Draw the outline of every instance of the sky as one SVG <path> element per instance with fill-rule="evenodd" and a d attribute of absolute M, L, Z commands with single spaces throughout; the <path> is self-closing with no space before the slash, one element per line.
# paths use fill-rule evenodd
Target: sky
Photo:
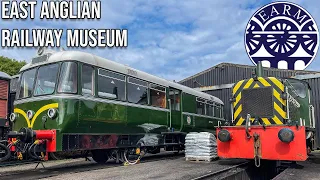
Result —
<path fill-rule="evenodd" d="M 8 21 L 0 20 L 0 27 L 10 29 L 30 29 L 34 28 L 41 29 L 81 29 L 85 28 L 108 29 L 128 29 L 128 38 L 129 40 L 127 48 L 93 48 L 79 49 L 82 51 L 89 52 L 102 57 L 127 65 L 131 67 L 166 79 L 179 81 L 216 65 L 223 62 L 252 65 L 252 63 L 246 53 L 244 45 L 244 34 L 247 23 L 254 12 L 264 5 L 272 1 L 244 0 L 161 0 L 134 0 L 130 1 L 126 0 L 109 0 L 101 2 L 102 16 L 100 20 L 55 20 L 45 21 L 38 18 L 31 20 L 16 20 Z M 36 49 L 32 48 L 24 48 L 16 49 L 0 48 L 0 56 L 4 56 L 18 60 L 26 60 L 28 63 L 36 53 Z M 320 1 L 314 0 L 296 0 L 291 1 L 303 7 L 312 15 L 319 26 L 320 20 L 320 12 L 318 9 Z M 320 70 L 320 59 L 318 55 L 307 70 Z M 39 14 L 39 4 L 35 14 Z M 65 47 L 66 50 L 72 50 Z"/>

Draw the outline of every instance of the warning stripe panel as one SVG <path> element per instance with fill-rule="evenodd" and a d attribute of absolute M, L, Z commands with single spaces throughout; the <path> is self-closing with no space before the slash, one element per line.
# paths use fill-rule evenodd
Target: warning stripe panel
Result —
<path fill-rule="evenodd" d="M 240 81 L 236 83 L 233 89 L 233 97 L 235 97 L 235 102 L 233 103 L 234 113 L 234 120 L 237 126 L 238 125 L 243 125 L 245 122 L 245 117 L 241 117 L 242 107 L 241 100 L 242 96 L 241 93 L 243 89 L 247 89 L 263 87 L 270 87 L 270 85 L 273 89 L 274 102 L 274 117 L 272 118 L 263 118 L 259 119 L 266 125 L 277 124 L 283 124 L 282 122 L 286 117 L 286 112 L 284 111 L 286 104 L 285 100 L 281 99 L 281 95 L 284 91 L 284 86 L 281 81 L 276 78 L 272 77 L 265 78 L 259 77 L 258 76 L 258 81 L 252 78 L 245 80 Z M 252 117 L 251 121 L 255 120 Z"/>

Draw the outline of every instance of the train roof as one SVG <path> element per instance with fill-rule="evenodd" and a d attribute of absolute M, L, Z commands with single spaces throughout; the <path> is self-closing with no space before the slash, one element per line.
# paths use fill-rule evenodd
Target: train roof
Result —
<path fill-rule="evenodd" d="M 7 80 L 11 79 L 11 76 L 4 72 L 1 72 L 0 70 L 0 79 L 9 79 Z"/>
<path fill-rule="evenodd" d="M 100 57 L 89 53 L 77 51 L 60 51 L 58 52 L 48 51 L 49 56 L 46 60 L 41 62 L 37 61 L 32 62 L 27 64 L 21 68 L 20 72 L 30 69 L 34 67 L 55 62 L 66 61 L 72 61 L 72 60 L 81 62 L 95 66 L 114 71 L 119 73 L 128 75 L 160 85 L 168 87 L 171 87 L 182 90 L 183 92 L 213 101 L 220 104 L 224 103 L 218 98 L 191 88 L 182 85 L 175 82 L 169 81 L 141 71 L 130 67 L 126 65 L 122 64 Z M 40 57 L 35 57 L 38 58 Z"/>

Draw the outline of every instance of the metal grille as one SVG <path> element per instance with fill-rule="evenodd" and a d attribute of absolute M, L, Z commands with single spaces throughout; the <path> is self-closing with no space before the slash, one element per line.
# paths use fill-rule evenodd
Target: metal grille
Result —
<path fill-rule="evenodd" d="M 241 103 L 243 107 L 241 108 L 243 109 L 241 115 L 244 119 L 249 113 L 252 117 L 264 118 L 273 117 L 274 113 L 273 112 L 273 99 L 272 88 L 270 87 L 264 87 L 262 88 L 244 89 L 242 93 L 242 98 Z"/>

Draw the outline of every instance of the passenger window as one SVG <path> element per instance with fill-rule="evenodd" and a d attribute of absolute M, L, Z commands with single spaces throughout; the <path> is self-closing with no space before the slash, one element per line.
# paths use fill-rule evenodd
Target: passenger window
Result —
<path fill-rule="evenodd" d="M 214 111 L 213 102 L 209 101 L 208 101 L 206 105 L 206 115 L 211 116 L 215 115 L 214 114 Z"/>
<path fill-rule="evenodd" d="M 147 82 L 136 79 L 130 77 L 129 79 L 128 77 L 128 85 L 127 83 L 128 91 L 128 100 L 129 102 L 138 104 L 147 105 L 148 103 L 148 91 Z"/>
<path fill-rule="evenodd" d="M 92 66 L 84 65 L 82 67 L 82 94 L 85 95 L 94 95 L 94 74 L 95 72 L 93 67 Z"/>
<path fill-rule="evenodd" d="M 164 108 L 166 108 L 166 93 L 165 88 L 154 84 L 150 84 L 150 97 L 151 105 L 154 106 Z"/>
<path fill-rule="evenodd" d="M 180 92 L 179 90 L 171 89 L 170 88 L 169 94 L 171 106 L 171 110 L 180 111 Z"/>
<path fill-rule="evenodd" d="M 205 115 L 205 108 L 206 108 L 205 104 L 205 100 L 200 98 L 198 98 L 196 99 L 197 103 L 197 114 Z"/>
<path fill-rule="evenodd" d="M 119 100 L 124 101 L 126 100 L 125 91 L 125 76 L 111 71 L 100 69 L 98 71 L 98 96 L 101 97 L 106 98 Z"/>
<path fill-rule="evenodd" d="M 59 81 L 58 92 L 63 93 L 77 93 L 77 76 L 78 76 L 77 72 L 78 72 L 77 68 L 77 64 L 74 62 L 66 62 L 62 64 L 60 74 Z"/>

